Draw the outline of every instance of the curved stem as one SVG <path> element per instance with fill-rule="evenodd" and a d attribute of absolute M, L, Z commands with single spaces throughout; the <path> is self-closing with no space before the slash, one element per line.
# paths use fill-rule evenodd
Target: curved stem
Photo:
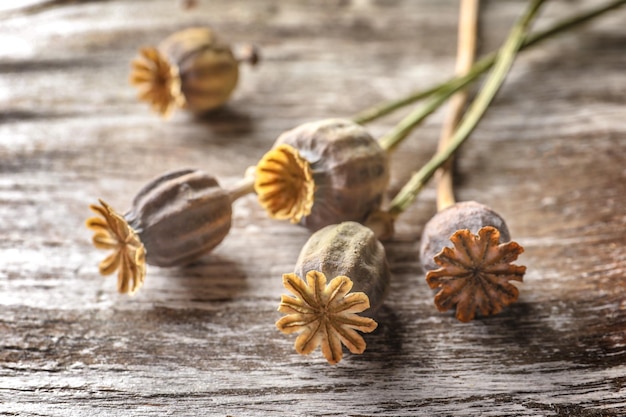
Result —
<path fill-rule="evenodd" d="M 518 51 L 524 39 L 525 32 L 537 13 L 544 0 L 533 0 L 526 12 L 515 24 L 503 46 L 499 50 L 493 68 L 483 86 L 464 117 L 445 149 L 436 153 L 425 166 L 415 174 L 411 178 L 390 203 L 389 213 L 395 218 L 408 207 L 437 169 L 445 163 L 469 136 L 477 125 L 495 96 L 507 75 Z"/>
<path fill-rule="evenodd" d="M 456 73 L 461 76 L 467 74 L 473 64 L 476 48 L 479 11 L 479 0 L 461 0 L 460 4 L 458 38 L 457 44 Z M 465 88 L 451 97 L 448 112 L 444 121 L 439 142 L 438 151 L 445 150 L 463 113 L 468 97 L 468 92 Z M 456 203 L 453 188 L 453 166 L 452 157 L 437 171 L 437 206 L 438 212 Z"/>
<path fill-rule="evenodd" d="M 492 67 L 495 61 L 497 52 L 492 52 L 477 61 L 466 76 L 457 76 L 425 90 L 416 91 L 402 98 L 384 102 L 364 110 L 351 118 L 356 122 L 363 124 L 384 116 L 398 109 L 422 99 L 447 92 L 452 89 L 444 99 L 439 101 L 444 102 L 452 93 L 464 87 Z M 626 4 L 626 0 L 615 0 L 607 4 L 561 21 L 545 30 L 525 36 L 523 43 L 520 50 L 525 49 L 566 30 L 586 22 L 607 12 L 620 7 Z"/>

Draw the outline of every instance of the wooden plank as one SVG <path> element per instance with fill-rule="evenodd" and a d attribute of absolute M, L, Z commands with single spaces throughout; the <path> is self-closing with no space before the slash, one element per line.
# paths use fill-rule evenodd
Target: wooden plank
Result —
<path fill-rule="evenodd" d="M 179 1 L 55 1 L 0 13 L 0 157 L 0 415 L 122 415 L 457 416 L 618 416 L 626 414 L 626 161 L 624 9 L 523 53 L 493 106 L 458 158 L 457 195 L 490 205 L 506 217 L 514 238 L 527 248 L 520 261 L 528 267 L 519 302 L 497 316 L 464 324 L 435 309 L 417 256 L 421 230 L 434 211 L 434 189 L 430 186 L 398 221 L 396 238 L 385 245 L 393 274 L 389 297 L 378 318 L 380 328 L 365 337 L 368 347 L 364 355 L 348 355 L 337 366 L 329 366 L 318 351 L 304 358 L 293 351 L 293 339 L 275 330 L 282 273 L 289 272 L 309 232 L 299 227 L 268 219 L 251 195 L 235 202 L 232 232 L 212 254 L 186 269 L 149 268 L 145 286 L 133 297 L 116 294 L 114 279 L 99 277 L 96 265 L 105 255 L 89 246 L 90 234 L 84 226 L 89 204 L 101 197 L 123 211 L 144 182 L 167 170 L 196 166 L 214 174 L 226 185 L 235 183 L 264 153 L 280 133 L 305 121 L 353 114 L 367 106 L 443 80 L 454 72 L 457 1 L 199 1 L 196 8 L 184 9 Z M 238 46 L 251 42 L 262 48 L 262 63 L 254 69 L 244 67 L 239 87 L 227 107 L 204 119 L 177 112 L 170 121 L 160 120 L 138 101 L 127 81 L 130 62 L 140 46 L 156 42 L 174 30 L 199 23 L 213 25 Z M 442 117 L 439 111 L 392 157 L 392 195 L 435 149 Z M 497 46 L 526 2 L 485 2 L 481 35 L 483 52 Z M 597 1 L 555 1 L 546 6 L 536 27 L 544 27 L 564 16 L 595 6 Z M 382 135 L 407 111 L 402 111 L 367 126 L 376 137 Z"/>

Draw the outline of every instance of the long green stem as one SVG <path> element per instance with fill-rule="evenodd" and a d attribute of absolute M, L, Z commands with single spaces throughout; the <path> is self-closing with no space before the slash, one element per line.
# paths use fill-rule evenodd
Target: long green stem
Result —
<path fill-rule="evenodd" d="M 491 65 L 483 67 L 472 66 L 472 71 L 463 77 L 455 78 L 453 83 L 449 84 L 434 95 L 423 105 L 419 107 L 403 119 L 396 125 L 389 132 L 379 139 L 379 143 L 382 148 L 388 151 L 392 151 L 398 145 L 420 124 L 450 98 L 453 94 L 467 86 L 481 74 L 488 69 Z"/>
<path fill-rule="evenodd" d="M 362 113 L 352 119 L 361 124 L 374 120 L 402 107 L 424 98 L 430 98 L 431 100 L 412 114 L 403 119 L 381 142 L 390 148 L 392 148 L 396 142 L 400 142 L 412 129 L 429 115 L 440 107 L 451 95 L 467 86 L 490 68 L 495 60 L 495 53 L 491 53 L 475 63 L 467 74 L 455 77 L 424 92 L 429 94 L 414 95 L 382 105 L 376 110 L 365 110 L 370 114 Z M 418 118 L 417 114 L 421 114 Z"/>
<path fill-rule="evenodd" d="M 388 101 L 367 109 L 352 117 L 356 123 L 364 124 L 386 115 L 400 108 L 436 94 L 441 93 L 446 96 L 435 102 L 442 103 L 455 92 L 473 81 L 494 65 L 497 52 L 492 52 L 476 62 L 467 75 L 456 77 L 427 89 L 414 92 L 402 98 Z M 626 4 L 626 0 L 616 0 L 607 4 L 561 21 L 548 29 L 526 36 L 520 49 L 525 49 L 557 34 L 588 21 L 607 12 L 622 6 Z"/>
<path fill-rule="evenodd" d="M 395 218 L 411 204 L 417 195 L 439 167 L 447 161 L 469 136 L 483 116 L 505 79 L 524 40 L 525 32 L 537 13 L 544 0 L 533 0 L 525 14 L 517 21 L 504 44 L 498 52 L 494 65 L 483 86 L 455 131 L 446 148 L 436 153 L 427 164 L 415 174 L 411 178 L 390 203 L 389 213 Z"/>

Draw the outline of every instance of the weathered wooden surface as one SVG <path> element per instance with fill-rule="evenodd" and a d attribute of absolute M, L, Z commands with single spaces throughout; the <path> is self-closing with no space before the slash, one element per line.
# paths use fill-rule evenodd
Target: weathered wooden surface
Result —
<path fill-rule="evenodd" d="M 435 309 L 417 255 L 422 226 L 434 212 L 434 190 L 430 186 L 397 224 L 397 237 L 386 245 L 394 277 L 390 294 L 364 355 L 347 355 L 338 366 L 329 366 L 318 351 L 306 358 L 293 352 L 293 340 L 274 329 L 283 272 L 290 272 L 308 233 L 301 228 L 268 219 L 251 195 L 235 203 L 235 221 L 230 236 L 206 259 L 185 269 L 149 268 L 146 284 L 134 297 L 117 295 L 113 278 L 100 278 L 95 265 L 105 254 L 92 248 L 84 221 L 90 214 L 86 207 L 100 196 L 123 211 L 143 183 L 166 170 L 187 167 L 203 168 L 230 185 L 265 152 L 279 133 L 304 121 L 354 114 L 366 106 L 442 80 L 453 73 L 456 36 L 456 1 L 316 1 L 200 0 L 197 9 L 184 10 L 177 1 L 38 2 L 40 7 L 11 9 L 3 3 L 0 23 L 0 415 L 98 416 L 102 415 L 365 416 L 453 415 L 458 416 L 626 416 L 626 77 L 626 9 L 523 53 L 490 112 L 459 156 L 458 197 L 488 203 L 507 219 L 514 238 L 527 248 L 520 261 L 528 267 L 519 302 L 500 315 L 464 324 Z M 262 49 L 263 63 L 255 69 L 244 67 L 240 86 L 227 108 L 198 120 L 181 112 L 163 122 L 137 101 L 127 82 L 130 61 L 140 46 L 155 43 L 174 30 L 198 23 L 211 24 L 239 46 L 252 41 Z M 393 193 L 435 150 L 442 113 L 436 113 L 393 157 Z M 482 51 L 496 48 L 523 7 L 524 1 L 489 2 L 482 14 Z M 550 1 L 537 24 L 541 27 L 598 1 Z M 393 115 L 369 125 L 373 135 L 383 135 L 401 115 Z"/>

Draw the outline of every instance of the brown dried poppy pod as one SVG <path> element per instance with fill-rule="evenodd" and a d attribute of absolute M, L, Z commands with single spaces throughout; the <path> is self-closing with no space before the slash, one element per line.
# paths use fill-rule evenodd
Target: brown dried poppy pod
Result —
<path fill-rule="evenodd" d="M 158 177 L 143 187 L 134 199 L 130 210 L 123 217 L 101 200 L 101 206 L 92 205 L 91 209 L 101 216 L 88 219 L 87 226 L 94 231 L 93 242 L 97 248 L 113 250 L 112 254 L 100 263 L 100 273 L 107 276 L 119 268 L 118 291 L 133 293 L 142 285 L 145 274 L 145 263 L 162 267 L 183 266 L 200 258 L 220 243 L 227 235 L 231 226 L 232 202 L 252 189 L 252 181 L 248 180 L 228 191 L 222 189 L 214 178 L 199 170 L 186 169 L 168 173 Z"/>
<path fill-rule="evenodd" d="M 510 281 L 522 281 L 527 267 L 512 264 L 524 250 L 518 243 L 510 241 L 509 231 L 503 218 L 491 209 L 481 204 L 471 201 L 453 204 L 437 213 L 427 224 L 423 232 L 420 252 L 422 264 L 427 272 L 426 281 L 431 288 L 439 290 L 435 296 L 435 304 L 440 311 L 456 308 L 456 318 L 463 322 L 471 321 L 477 313 L 487 316 L 499 313 L 504 307 L 516 301 L 520 292 Z"/>
<path fill-rule="evenodd" d="M 153 265 L 167 267 L 185 265 L 197 260 L 219 244 L 227 235 L 230 229 L 232 214 L 231 199 L 228 192 L 221 188 L 215 178 L 199 170 L 180 170 L 160 176 L 144 186 L 133 200 L 132 207 L 124 216 L 131 227 L 135 230 L 146 249 L 146 263 Z"/>
<path fill-rule="evenodd" d="M 456 203 L 440 211 L 428 221 L 424 228 L 422 235 L 420 251 L 420 259 L 425 270 L 433 270 L 440 267 L 434 262 L 434 257 L 446 246 L 451 247 L 450 237 L 458 230 L 467 229 L 475 235 L 483 226 L 491 226 L 496 228 L 500 233 L 500 240 L 502 244 L 510 240 L 510 234 L 507 226 L 503 218 L 497 213 L 488 207 L 475 201 L 457 202 Z"/>
<path fill-rule="evenodd" d="M 289 219 L 314 231 L 327 225 L 350 221 L 364 222 L 368 215 L 380 207 L 389 181 L 388 155 L 363 127 L 351 121 L 342 119 L 329 119 L 303 124 L 280 135 L 271 151 L 266 154 L 257 165 L 255 188 L 260 202 L 273 218 Z"/>
<path fill-rule="evenodd" d="M 248 56 L 237 58 L 229 45 L 220 39 L 211 28 L 203 27 L 194 27 L 174 33 L 161 42 L 157 48 L 149 47 L 141 49 L 139 57 L 133 61 L 130 82 L 139 89 L 139 98 L 149 103 L 156 112 L 167 118 L 175 108 L 184 108 L 196 113 L 202 113 L 217 108 L 226 102 L 231 95 L 237 84 L 239 76 L 239 62 L 245 60 L 254 64 L 258 59 L 255 48 Z"/>
<path fill-rule="evenodd" d="M 283 284 L 295 297 L 282 295 L 278 311 L 287 314 L 275 323 L 277 328 L 285 334 L 300 333 L 295 342 L 296 352 L 307 355 L 321 345 L 322 352 L 329 363 L 334 364 L 341 361 L 343 344 L 354 354 L 364 353 L 367 344 L 357 331 L 370 333 L 378 326 L 374 319 L 356 314 L 366 312 L 368 316 L 382 305 L 389 283 L 390 274 L 383 247 L 370 229 L 356 222 L 345 222 L 340 224 L 326 226 L 312 235 L 302 249 L 296 264 L 294 273 L 283 275 Z"/>

